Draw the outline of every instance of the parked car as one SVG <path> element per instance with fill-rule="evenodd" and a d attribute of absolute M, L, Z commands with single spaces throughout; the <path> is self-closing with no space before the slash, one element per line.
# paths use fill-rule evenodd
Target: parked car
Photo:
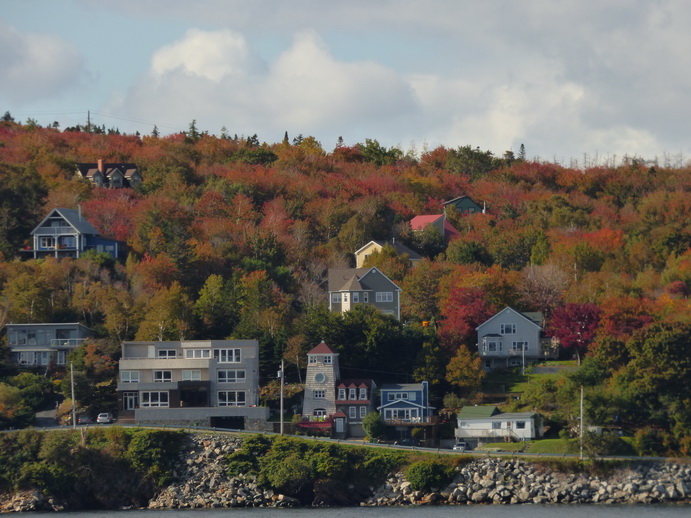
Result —
<path fill-rule="evenodd" d="M 407 437 L 399 440 L 394 443 L 395 445 L 412 446 L 419 446 L 419 441 L 411 437 Z"/>
<path fill-rule="evenodd" d="M 83 425 L 90 424 L 93 422 L 91 418 L 89 416 L 85 415 L 79 415 L 77 419 L 77 424 L 79 425 Z"/>
<path fill-rule="evenodd" d="M 111 413 L 100 413 L 97 417 L 97 418 L 96 422 L 100 424 L 109 424 L 113 422 L 113 417 Z"/>
<path fill-rule="evenodd" d="M 459 451 L 463 452 L 469 449 L 467 443 L 463 442 L 458 442 L 453 445 L 452 449 L 455 451 Z"/>

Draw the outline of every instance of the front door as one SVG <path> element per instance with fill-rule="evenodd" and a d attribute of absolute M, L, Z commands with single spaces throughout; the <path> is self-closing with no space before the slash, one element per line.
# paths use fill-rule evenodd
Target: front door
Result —
<path fill-rule="evenodd" d="M 128 411 L 133 410 L 138 407 L 139 403 L 138 398 L 138 392 L 127 392 L 123 394 L 123 404 L 124 410 Z"/>

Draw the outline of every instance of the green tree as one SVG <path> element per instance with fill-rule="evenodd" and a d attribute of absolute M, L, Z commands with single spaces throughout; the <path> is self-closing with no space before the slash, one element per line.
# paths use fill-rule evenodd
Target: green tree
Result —
<path fill-rule="evenodd" d="M 135 340 L 183 340 L 190 329 L 192 306 L 181 285 L 176 281 L 168 288 L 162 287 L 145 303 L 143 311 L 144 317 L 136 334 Z"/>
<path fill-rule="evenodd" d="M 461 345 L 453 358 L 451 359 L 446 368 L 446 381 L 462 390 L 465 394 L 471 394 L 478 390 L 486 373 L 483 367 L 481 359 L 477 353 L 471 353 L 466 345 Z"/>
<path fill-rule="evenodd" d="M 363 428 L 368 438 L 378 440 L 383 438 L 386 431 L 386 426 L 379 412 L 371 412 L 364 417 L 362 424 Z"/>

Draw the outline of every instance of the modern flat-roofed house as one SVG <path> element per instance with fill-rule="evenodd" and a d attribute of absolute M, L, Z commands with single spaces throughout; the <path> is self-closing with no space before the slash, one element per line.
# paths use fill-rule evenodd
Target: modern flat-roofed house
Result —
<path fill-rule="evenodd" d="M 329 306 L 331 311 L 343 313 L 360 304 L 370 304 L 383 313 L 391 315 L 400 320 L 400 295 L 401 289 L 383 273 L 375 267 L 369 268 L 330 269 L 328 276 Z"/>
<path fill-rule="evenodd" d="M 122 342 L 122 356 L 119 362 L 118 405 L 120 416 L 139 424 L 171 424 L 208 426 L 237 429 L 264 430 L 270 413 L 268 407 L 259 407 L 258 366 L 258 342 L 254 340 L 191 340 L 155 342 L 147 341 Z"/>
<path fill-rule="evenodd" d="M 107 188 L 119 188 L 134 187 L 142 183 L 142 176 L 136 164 L 132 163 L 107 163 L 100 159 L 95 163 L 76 163 L 76 177 L 86 179 L 94 185 Z"/>
<path fill-rule="evenodd" d="M 78 323 L 32 323 L 30 324 L 7 324 L 7 338 L 13 362 L 21 366 L 31 367 L 32 366 L 65 365 L 67 354 L 72 350 L 83 343 L 85 339 L 93 336 L 92 330 Z"/>
<path fill-rule="evenodd" d="M 57 258 L 62 258 L 66 257 L 77 258 L 83 253 L 89 250 L 94 250 L 98 252 L 105 252 L 117 259 L 121 255 L 122 245 L 118 241 L 101 237 L 98 231 L 82 216 L 81 211 L 77 209 L 55 208 L 46 216 L 32 232 L 32 245 L 20 251 L 26 256 L 31 256 L 35 259 L 51 256 Z"/>
<path fill-rule="evenodd" d="M 541 415 L 535 412 L 502 413 L 496 406 L 464 406 L 457 416 L 458 425 L 455 431 L 456 438 L 470 443 L 474 446 L 485 443 L 504 441 L 508 442 L 530 440 L 541 438 L 544 434 L 543 421 Z"/>
<path fill-rule="evenodd" d="M 556 358 L 557 350 L 551 338 L 543 337 L 543 314 L 538 312 L 524 313 L 506 307 L 476 328 L 478 335 L 478 352 L 483 361 L 485 370 L 489 371 L 493 369 L 527 365 L 538 360 Z"/>
<path fill-rule="evenodd" d="M 422 256 L 394 239 L 391 241 L 371 241 L 359 249 L 354 253 L 356 261 L 356 268 L 360 268 L 365 267 L 365 263 L 370 254 L 376 252 L 380 252 L 386 246 L 392 247 L 398 255 L 406 255 L 409 261 L 411 266 L 415 266 L 418 262 L 422 260 Z"/>

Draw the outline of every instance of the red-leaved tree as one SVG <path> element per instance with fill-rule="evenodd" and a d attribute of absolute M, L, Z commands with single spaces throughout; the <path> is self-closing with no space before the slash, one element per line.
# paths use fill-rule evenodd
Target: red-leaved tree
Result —
<path fill-rule="evenodd" d="M 558 338 L 563 349 L 574 349 L 580 366 L 581 356 L 585 354 L 589 345 L 594 339 L 599 322 L 601 311 L 599 307 L 592 303 L 580 304 L 572 303 L 556 308 L 553 314 L 548 328 L 552 335 Z"/>

